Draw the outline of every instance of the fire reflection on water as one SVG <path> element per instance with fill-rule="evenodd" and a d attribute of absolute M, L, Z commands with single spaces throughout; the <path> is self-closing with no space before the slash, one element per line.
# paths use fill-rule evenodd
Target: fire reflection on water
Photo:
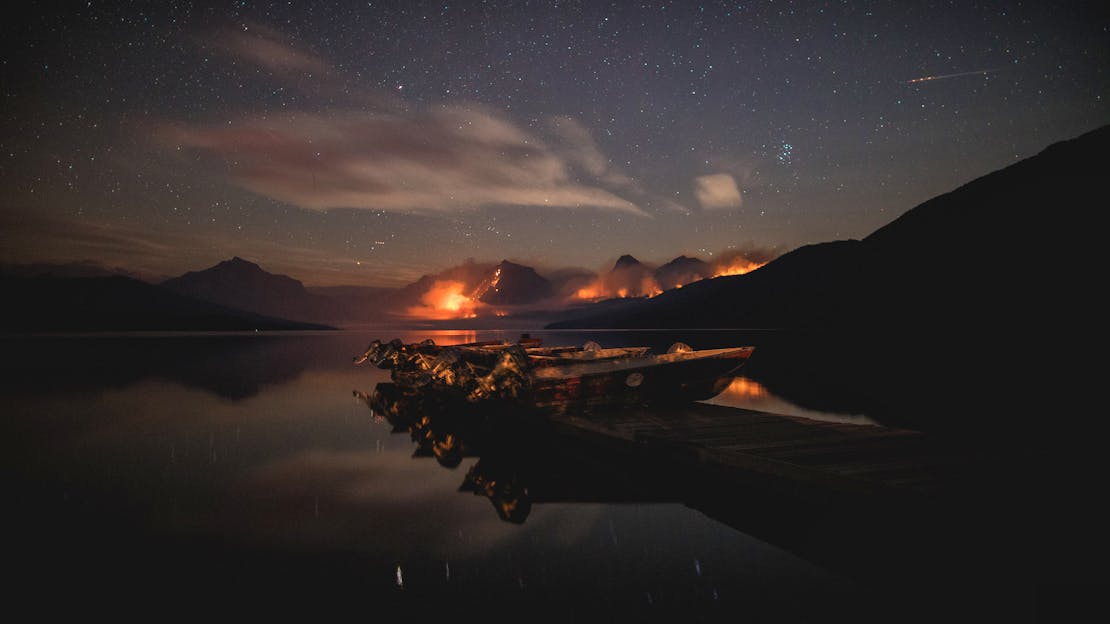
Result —
<path fill-rule="evenodd" d="M 756 380 L 740 376 L 733 379 L 721 394 L 705 402 L 714 404 L 768 412 L 822 421 L 864 425 L 879 425 L 876 421 L 869 417 L 857 414 L 841 414 L 813 411 L 798 406 L 775 395 Z"/>

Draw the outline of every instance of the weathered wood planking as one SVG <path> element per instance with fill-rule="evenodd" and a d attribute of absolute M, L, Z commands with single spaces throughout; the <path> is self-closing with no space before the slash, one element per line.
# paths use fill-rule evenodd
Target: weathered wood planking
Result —
<path fill-rule="evenodd" d="M 609 413 L 552 415 L 551 421 L 560 429 L 598 440 L 620 441 L 665 456 L 693 461 L 703 467 L 761 481 L 784 481 L 814 489 L 856 494 L 878 494 L 935 493 L 957 478 L 970 460 L 919 432 L 878 426 L 835 423 L 701 403 L 664 410 L 632 409 Z"/>

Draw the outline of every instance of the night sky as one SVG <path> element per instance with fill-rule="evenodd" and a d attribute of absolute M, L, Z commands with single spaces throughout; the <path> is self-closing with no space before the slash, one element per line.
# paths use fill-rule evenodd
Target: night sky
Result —
<path fill-rule="evenodd" d="M 172 276 L 238 255 L 313 285 L 398 285 L 471 258 L 484 262 L 508 258 L 542 269 L 575 266 L 599 271 L 627 252 L 647 262 L 664 262 L 682 253 L 707 258 L 744 249 L 787 251 L 803 244 L 864 236 L 926 199 L 1110 121 L 1110 19 L 1097 2 L 401 2 L 74 3 L 7 16 L 3 28 L 0 176 L 0 261 L 7 263 L 94 261 L 147 274 Z"/>

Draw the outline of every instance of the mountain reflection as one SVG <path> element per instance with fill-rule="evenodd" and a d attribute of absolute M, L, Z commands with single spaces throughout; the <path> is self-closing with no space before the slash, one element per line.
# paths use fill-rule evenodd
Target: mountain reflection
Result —
<path fill-rule="evenodd" d="M 123 388 L 152 379 L 172 380 L 188 387 L 204 390 L 223 398 L 237 401 L 253 397 L 268 388 L 292 382 L 308 369 L 325 367 L 335 349 L 336 339 L 310 335 L 214 335 L 176 336 L 106 336 L 10 338 L 5 345 L 18 366 L 5 367 L 0 389 L 13 394 L 36 394 L 45 391 L 68 394 L 95 392 L 108 388 Z M 57 384 L 58 377 L 66 378 L 66 384 Z"/>

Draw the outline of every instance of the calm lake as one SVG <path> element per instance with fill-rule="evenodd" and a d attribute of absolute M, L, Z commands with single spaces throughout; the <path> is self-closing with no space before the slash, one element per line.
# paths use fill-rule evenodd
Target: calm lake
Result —
<path fill-rule="evenodd" d="M 455 456 L 445 459 L 417 444 L 413 435 L 378 416 L 358 397 L 388 379 L 388 372 L 351 363 L 374 338 L 415 340 L 430 336 L 441 344 L 518 337 L 521 332 L 382 331 L 287 334 L 3 337 L 6 461 L 9 574 L 6 594 L 45 615 L 105 613 L 140 617 L 178 614 L 291 613 L 294 608 L 395 622 L 471 618 L 500 621 L 764 621 L 1021 621 L 1064 609 L 1040 551 L 1059 537 L 1042 526 L 1002 526 L 1022 539 L 968 560 L 987 566 L 971 583 L 959 550 L 949 564 L 960 580 L 913 575 L 914 560 L 862 577 L 851 572 L 851 555 L 818 560 L 807 553 L 829 550 L 803 510 L 771 508 L 766 493 L 719 491 L 707 499 L 662 466 L 629 463 L 562 440 L 465 438 Z M 742 377 L 712 402 L 810 418 L 871 425 L 882 421 L 866 411 L 869 402 L 830 392 L 825 410 L 819 392 L 782 397 L 757 377 L 759 348 L 774 341 L 756 332 L 532 332 L 547 344 L 647 345 L 662 351 L 678 339 L 698 348 L 754 343 L 753 378 Z M 466 483 L 481 470 L 488 478 L 509 479 L 523 501 L 511 519 Z"/>

